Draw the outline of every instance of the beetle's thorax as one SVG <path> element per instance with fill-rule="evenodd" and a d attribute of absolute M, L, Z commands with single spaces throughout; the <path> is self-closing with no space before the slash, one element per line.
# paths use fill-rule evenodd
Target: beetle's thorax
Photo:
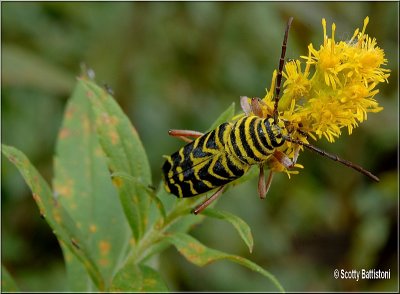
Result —
<path fill-rule="evenodd" d="M 264 119 L 257 116 L 245 116 L 234 123 L 228 137 L 226 149 L 228 153 L 237 158 L 244 163 L 250 165 L 262 163 L 267 160 L 277 147 L 281 146 L 284 142 L 284 136 L 287 132 L 283 121 L 279 121 L 275 124 L 273 118 L 266 118 Z"/>

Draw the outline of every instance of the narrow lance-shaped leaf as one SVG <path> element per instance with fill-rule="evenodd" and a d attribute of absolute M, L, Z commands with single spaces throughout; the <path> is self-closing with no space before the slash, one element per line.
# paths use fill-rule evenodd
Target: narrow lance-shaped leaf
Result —
<path fill-rule="evenodd" d="M 168 291 L 168 289 L 158 272 L 151 268 L 147 266 L 143 265 L 137 265 L 134 263 L 128 263 L 117 273 L 114 279 L 110 290 L 114 292 L 125 292 L 129 291 L 134 292 L 164 292 Z"/>
<path fill-rule="evenodd" d="M 251 254 L 253 247 L 253 238 L 250 227 L 242 219 L 235 215 L 228 212 L 218 210 L 211 208 L 206 208 L 202 213 L 206 215 L 211 217 L 220 219 L 225 220 L 232 224 L 239 234 L 242 239 L 248 247 Z"/>
<path fill-rule="evenodd" d="M 53 197 L 51 190 L 45 181 L 38 172 L 31 164 L 24 154 L 15 148 L 6 145 L 2 145 L 2 152 L 18 169 L 33 193 L 33 197 L 39 209 L 40 213 L 46 220 L 52 229 L 61 244 L 67 246 L 70 251 L 81 260 L 99 290 L 105 290 L 104 280 L 96 264 L 91 257 L 91 253 L 88 249 L 85 240 L 82 235 L 77 226 L 68 213 L 57 199 Z"/>
<path fill-rule="evenodd" d="M 63 253 L 65 264 L 68 281 L 68 290 L 72 292 L 89 291 L 96 291 L 96 285 L 92 281 L 91 277 L 88 271 L 85 266 L 81 261 L 65 244 L 61 243 L 61 248 Z"/>
<path fill-rule="evenodd" d="M 121 202 L 130 225 L 135 239 L 137 240 L 142 236 L 147 225 L 150 200 L 146 190 L 141 187 L 151 185 L 151 175 L 146 153 L 136 131 L 118 105 L 110 95 L 104 90 L 92 82 L 80 78 L 80 82 L 86 90 L 86 96 L 91 101 L 96 119 L 96 125 L 100 143 L 105 153 L 109 160 L 109 166 L 112 172 L 123 172 L 128 174 L 137 179 L 138 185 L 130 181 L 114 181 L 114 185 L 118 188 Z"/>
<path fill-rule="evenodd" d="M 54 170 L 55 174 L 53 182 L 54 190 L 59 200 L 74 220 L 79 224 L 87 245 L 106 282 L 106 288 L 110 283 L 118 261 L 124 257 L 124 249 L 128 244 L 131 233 L 123 212 L 116 190 L 112 184 L 106 162 L 106 157 L 102 151 L 96 134 L 94 117 L 91 103 L 86 97 L 87 90 L 79 81 L 67 105 L 57 142 Z M 68 252 L 65 252 L 67 269 L 71 290 L 82 291 L 94 290 L 91 285 L 87 275 L 81 267 Z M 69 249 L 63 247 L 64 251 Z"/>
<path fill-rule="evenodd" d="M 152 187 L 147 186 L 147 187 L 139 180 L 123 172 L 116 172 L 111 175 L 114 181 L 121 181 L 119 180 L 126 181 L 132 181 L 135 185 L 143 187 L 141 188 L 148 191 L 147 195 L 153 200 L 155 205 L 158 212 L 161 217 L 161 221 L 164 221 L 166 217 L 166 214 L 164 206 L 160 199 L 156 196 L 155 192 Z"/>
<path fill-rule="evenodd" d="M 170 235 L 166 237 L 169 242 L 174 245 L 181 254 L 189 261 L 198 266 L 203 266 L 211 263 L 218 260 L 226 259 L 232 261 L 248 268 L 252 270 L 261 274 L 266 277 L 282 292 L 284 292 L 283 288 L 276 278 L 273 275 L 256 264 L 242 257 L 225 253 L 217 250 L 208 248 L 202 244 L 194 238 L 186 234 L 182 233 L 175 233 L 177 234 Z"/>

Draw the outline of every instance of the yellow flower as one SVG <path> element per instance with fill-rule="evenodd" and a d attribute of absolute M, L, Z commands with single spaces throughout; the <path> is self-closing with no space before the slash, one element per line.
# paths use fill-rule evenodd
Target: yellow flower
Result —
<path fill-rule="evenodd" d="M 323 43 L 317 51 L 311 43 L 308 47 L 308 56 L 302 56 L 306 61 L 306 67 L 303 74 L 299 61 L 288 63 L 283 74 L 286 79 L 283 88 L 282 103 L 279 108 L 285 112 L 292 100 L 296 100 L 296 110 L 291 116 L 302 123 L 304 131 L 319 138 L 324 137 L 331 143 L 341 135 L 341 129 L 346 127 L 350 135 L 353 129 L 366 119 L 368 112 L 377 112 L 383 109 L 373 97 L 378 93 L 376 86 L 382 82 L 387 82 L 389 75 L 389 70 L 381 67 L 387 64 L 383 50 L 377 46 L 376 39 L 371 39 L 365 32 L 369 20 L 368 16 L 364 21 L 364 27 L 360 33 L 358 28 L 349 42 L 335 40 L 336 25 L 332 24 L 332 36 L 328 38 L 325 19 L 322 20 L 323 32 Z M 314 72 L 310 79 L 310 72 Z"/>
<path fill-rule="evenodd" d="M 305 66 L 299 59 L 286 63 L 282 74 L 285 80 L 282 86 L 282 97 L 280 98 L 278 110 L 280 119 L 286 122 L 286 128 L 292 139 L 300 140 L 307 144 L 307 136 L 315 140 L 325 137 L 331 143 L 342 134 L 342 128 L 347 128 L 349 135 L 361 123 L 367 119 L 367 114 L 378 112 L 383 109 L 374 97 L 379 93 L 377 86 L 383 82 L 387 82 L 391 71 L 383 67 L 388 63 L 383 50 L 378 47 L 376 39 L 369 37 L 365 32 L 370 18 L 366 17 L 361 31 L 357 28 L 349 41 L 335 41 L 336 24 L 331 25 L 331 38 L 327 34 L 327 25 L 325 19 L 322 19 L 323 35 L 323 41 L 318 50 L 311 43 L 308 47 L 308 55 L 300 58 L 305 61 Z M 274 71 L 270 88 L 263 99 L 263 114 L 269 117 L 273 115 L 275 88 L 277 72 Z M 295 154 L 300 146 L 287 142 L 277 149 L 291 159 L 296 158 Z M 278 172 L 285 172 L 290 176 L 293 172 L 279 164 L 279 160 L 271 159 L 268 163 L 271 169 Z"/>
<path fill-rule="evenodd" d="M 285 64 L 285 72 L 283 72 L 283 77 L 286 79 L 283 85 L 283 94 L 280 100 L 279 105 L 279 110 L 284 110 L 288 108 L 292 100 L 298 100 L 304 97 L 309 95 L 309 91 L 311 86 L 310 82 L 308 78 L 309 74 L 309 66 L 306 67 L 304 74 L 301 70 L 301 61 L 297 60 Z"/>

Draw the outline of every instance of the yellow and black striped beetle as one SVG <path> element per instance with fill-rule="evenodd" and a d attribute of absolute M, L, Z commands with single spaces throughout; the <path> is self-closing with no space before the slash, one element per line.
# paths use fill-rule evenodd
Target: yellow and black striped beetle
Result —
<path fill-rule="evenodd" d="M 328 153 L 312 145 L 291 137 L 292 130 L 288 128 L 285 121 L 279 118 L 278 109 L 279 98 L 288 34 L 293 18 L 289 18 L 284 36 L 276 81 L 273 112 L 264 118 L 260 107 L 262 102 L 257 98 L 250 99 L 241 96 L 241 106 L 246 115 L 235 122 L 227 122 L 220 125 L 215 129 L 205 134 L 199 132 L 187 130 L 169 130 L 171 136 L 179 137 L 188 143 L 170 156 L 166 156 L 166 160 L 162 168 L 166 191 L 180 197 L 192 197 L 216 189 L 214 194 L 193 210 L 193 214 L 198 214 L 223 193 L 224 186 L 244 175 L 252 165 L 259 165 L 260 170 L 258 184 L 258 193 L 261 199 L 265 197 L 271 183 L 273 172 L 272 168 L 266 181 L 264 177 L 264 166 L 270 167 L 275 161 L 287 168 L 293 168 L 296 162 L 300 145 L 360 172 L 374 180 L 379 181 L 377 177 L 358 165 Z M 296 144 L 298 147 L 292 160 L 283 153 L 277 150 L 286 141 Z M 192 142 L 188 137 L 195 138 Z M 301 129 L 296 131 L 301 134 Z"/>

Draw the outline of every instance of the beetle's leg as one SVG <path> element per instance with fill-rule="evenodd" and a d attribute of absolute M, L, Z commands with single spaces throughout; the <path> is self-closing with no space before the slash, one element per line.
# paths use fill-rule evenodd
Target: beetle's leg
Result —
<path fill-rule="evenodd" d="M 170 136 L 177 137 L 188 143 L 192 142 L 192 140 L 186 137 L 191 137 L 196 138 L 200 137 L 204 134 L 202 133 L 197 131 L 189 130 L 180 130 L 172 129 L 168 131 L 168 133 Z"/>
<path fill-rule="evenodd" d="M 203 135 L 203 133 L 201 132 L 190 130 L 182 130 L 172 129 L 168 131 L 168 134 L 171 136 L 179 136 L 177 137 L 184 136 L 192 137 L 196 138 L 199 137 Z"/>
<path fill-rule="evenodd" d="M 291 160 L 287 155 L 280 151 L 275 151 L 273 154 L 274 158 L 281 164 L 285 167 L 288 168 L 293 168 L 295 165 L 299 155 L 300 147 L 299 145 L 295 147 L 294 152 L 293 159 Z"/>
<path fill-rule="evenodd" d="M 294 167 L 295 163 L 296 164 L 299 154 L 300 149 L 300 145 L 297 145 L 294 151 L 294 157 L 293 155 L 292 165 L 289 167 Z"/>
<path fill-rule="evenodd" d="M 272 156 L 274 157 L 274 159 L 286 168 L 290 168 L 294 167 L 295 163 L 295 162 L 290 159 L 286 154 L 280 151 L 276 150 L 275 150 Z M 296 161 L 298 156 L 298 151 L 297 154 Z"/>
<path fill-rule="evenodd" d="M 269 189 L 270 188 L 273 176 L 273 172 L 271 169 L 267 180 L 265 180 L 264 171 L 263 165 L 260 165 L 260 170 L 258 184 L 258 192 L 260 199 L 265 199 Z"/>
<path fill-rule="evenodd" d="M 259 168 L 260 168 L 259 174 L 258 185 L 258 192 L 260 199 L 265 199 L 266 197 L 266 188 L 265 183 L 264 168 L 263 164 L 260 164 Z"/>
<path fill-rule="evenodd" d="M 222 186 L 211 196 L 198 206 L 192 211 L 195 215 L 196 215 L 201 212 L 207 207 L 221 195 L 225 187 L 226 186 Z"/>
<path fill-rule="evenodd" d="M 271 185 L 273 176 L 273 172 L 271 169 L 268 177 L 268 178 L 266 182 L 266 194 L 267 194 Z"/>

